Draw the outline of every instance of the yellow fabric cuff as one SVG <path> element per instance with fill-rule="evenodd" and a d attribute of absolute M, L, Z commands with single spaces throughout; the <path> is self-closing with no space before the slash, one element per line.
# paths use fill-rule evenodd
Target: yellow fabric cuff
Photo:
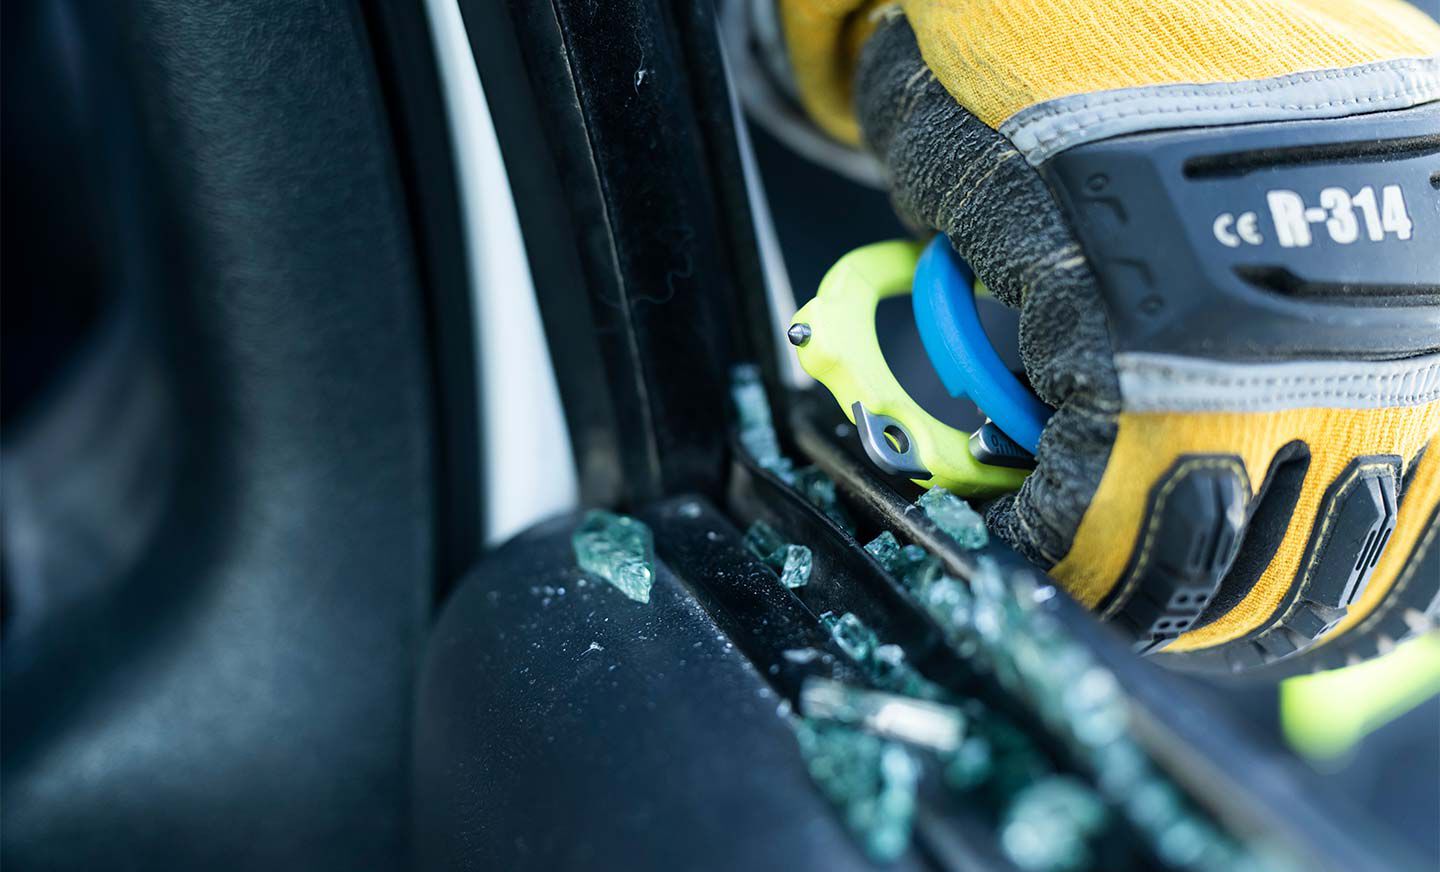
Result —
<path fill-rule="evenodd" d="M 895 8 L 894 3 L 877 0 L 779 0 L 780 19 L 796 87 L 806 110 L 819 127 L 835 139 L 850 145 L 859 145 L 860 134 L 853 108 L 853 76 L 861 48 L 876 26 L 876 7 Z"/>
<path fill-rule="evenodd" d="M 1182 84 L 1239 83 L 1316 71 L 1336 71 L 1372 63 L 1440 55 L 1440 25 L 1402 0 L 948 0 L 900 0 L 926 62 L 949 93 L 984 122 L 996 128 L 1021 111 L 1051 100 L 1120 89 Z M 780 0 L 781 18 L 799 94 L 818 124 L 842 141 L 857 142 L 858 134 L 851 104 L 851 82 L 859 48 L 887 6 L 872 0 Z"/>

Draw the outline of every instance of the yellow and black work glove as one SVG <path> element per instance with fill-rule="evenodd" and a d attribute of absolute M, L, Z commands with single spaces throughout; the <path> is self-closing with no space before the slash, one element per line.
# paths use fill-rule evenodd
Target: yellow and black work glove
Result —
<path fill-rule="evenodd" d="M 994 530 L 1089 606 L 1177 667 L 1231 672 L 1323 668 L 1368 656 L 1433 625 L 1440 600 L 1440 141 L 1440 26 L 1400 0 L 914 0 L 888 5 L 846 0 L 781 0 L 781 18 L 799 92 L 817 122 L 835 137 L 868 147 L 888 172 L 895 208 L 915 228 L 941 230 L 999 300 L 1021 309 L 1021 357 L 1037 395 L 1056 410 L 1039 443 L 1038 467 L 1018 493 L 995 502 L 986 518 Z"/>

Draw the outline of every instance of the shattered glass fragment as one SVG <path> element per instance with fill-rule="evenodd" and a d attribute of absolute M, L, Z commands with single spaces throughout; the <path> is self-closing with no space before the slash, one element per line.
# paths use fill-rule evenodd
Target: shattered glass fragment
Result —
<path fill-rule="evenodd" d="M 940 699 L 945 695 L 938 686 L 923 677 L 906 661 L 903 649 L 893 644 L 881 645 L 877 635 L 857 616 L 848 612 L 840 616 L 828 612 L 821 615 L 820 619 L 847 657 L 856 662 L 877 685 L 892 692 L 925 699 Z"/>
<path fill-rule="evenodd" d="M 792 482 L 794 476 L 793 463 L 782 454 L 771 416 L 768 400 L 757 366 L 746 364 L 733 368 L 731 393 L 737 420 L 741 445 L 759 466 L 772 472 L 787 483 Z"/>
<path fill-rule="evenodd" d="M 922 588 L 942 576 L 942 566 L 939 560 L 917 545 L 907 545 L 900 550 L 890 571 L 905 585 L 913 589 Z"/>
<path fill-rule="evenodd" d="M 885 857 L 898 856 L 904 852 L 909 842 L 916 803 L 916 791 L 921 770 L 918 761 L 902 747 L 893 743 L 885 745 L 880 758 L 881 788 L 875 804 L 875 811 L 870 817 L 870 833 L 867 842 L 871 855 Z"/>
<path fill-rule="evenodd" d="M 1008 857 L 1020 868 L 1034 872 L 1076 872 L 1090 867 L 1093 857 L 1088 841 L 1106 824 L 1107 814 L 1104 804 L 1098 795 L 1081 781 L 1064 776 L 1044 778 L 1023 790 L 1006 811 L 1001 827 L 1001 845 Z"/>
<path fill-rule="evenodd" d="M 607 581 L 627 597 L 638 602 L 648 603 L 654 576 L 654 558 L 653 537 L 647 526 L 636 519 L 601 510 L 589 511 L 571 537 L 572 545 L 579 567 Z"/>
<path fill-rule="evenodd" d="M 1184 815 L 1167 828 L 1159 837 L 1157 847 L 1160 857 L 1166 864 L 1179 868 L 1184 868 L 1198 863 L 1204 855 L 1208 846 L 1214 843 L 1219 835 L 1209 825 L 1190 815 Z"/>
<path fill-rule="evenodd" d="M 953 539 L 959 547 L 971 550 L 982 548 L 988 543 L 988 533 L 983 518 L 965 502 L 947 490 L 938 486 L 929 490 L 919 498 L 916 504 L 936 526 Z"/>
<path fill-rule="evenodd" d="M 973 616 L 974 600 L 968 588 L 956 579 L 945 576 L 918 590 L 921 605 L 938 622 L 943 626 L 956 629 L 964 629 L 970 627 Z"/>
<path fill-rule="evenodd" d="M 864 664 L 872 678 L 882 687 L 905 695 L 928 699 L 939 699 L 945 695 L 939 687 L 923 677 L 909 664 L 901 647 L 892 643 L 874 647 L 868 663 Z"/>
<path fill-rule="evenodd" d="M 920 769 L 919 763 L 902 745 L 844 725 L 800 719 L 795 726 L 797 740 L 811 776 L 830 802 L 838 808 L 846 825 L 872 859 L 882 862 L 895 860 L 907 850 L 911 837 Z"/>
<path fill-rule="evenodd" d="M 741 364 L 732 370 L 731 394 L 738 425 L 738 437 L 743 449 L 756 463 L 796 489 L 804 499 L 849 533 L 854 531 L 854 525 L 838 500 L 835 481 L 814 465 L 796 469 L 792 460 L 783 455 L 771 414 L 767 396 L 757 366 Z"/>
<path fill-rule="evenodd" d="M 875 649 L 879 643 L 875 634 L 854 614 L 848 612 L 839 616 L 827 612 L 820 616 L 821 623 L 829 629 L 836 642 L 849 658 L 861 664 L 869 663 Z"/>
<path fill-rule="evenodd" d="M 1281 854 L 1267 855 L 1219 830 L 1173 788 L 1129 734 L 1128 703 L 1112 672 L 1100 665 L 1084 644 L 1070 636 L 1046 606 L 1054 594 L 1027 572 L 1008 572 L 982 556 L 967 588 L 944 577 L 927 584 L 906 583 L 923 607 L 946 632 L 947 641 L 962 654 L 973 645 L 974 661 L 990 671 L 1003 686 L 1020 696 L 1075 753 L 1096 780 L 1098 802 L 1107 802 L 1125 816 L 1157 855 L 1175 869 L 1296 869 L 1293 860 Z M 1092 861 L 1088 847 L 1056 828 L 1055 820 L 1029 813 L 1022 806 L 1006 822 L 1001 839 L 1012 859 L 1022 868 L 1061 872 L 1082 868 Z M 1004 735 L 988 731 L 989 724 L 971 719 L 972 730 L 994 743 L 987 789 L 1016 796 L 1040 783 L 1051 766 L 1035 749 L 1005 748 Z M 956 754 L 947 761 L 946 782 L 961 790 L 966 782 Z"/>
<path fill-rule="evenodd" d="M 776 530 L 764 521 L 758 520 L 749 526 L 744 535 L 744 543 L 754 555 L 765 561 L 774 552 L 785 544 L 784 540 Z"/>
<path fill-rule="evenodd" d="M 818 509 L 843 529 L 853 533 L 854 525 L 838 500 L 836 485 L 832 479 L 816 466 L 811 465 L 795 470 L 793 483 L 807 502 Z"/>
<path fill-rule="evenodd" d="M 813 561 L 812 551 L 806 546 L 786 543 L 777 531 L 763 521 L 757 520 L 746 531 L 744 541 L 750 551 L 779 573 L 781 582 L 788 588 L 799 588 L 808 583 Z"/>
<path fill-rule="evenodd" d="M 1054 767 L 1031 738 L 1011 723 L 1003 721 L 993 721 L 983 724 L 983 734 L 989 742 L 992 750 L 993 767 L 991 775 L 991 785 L 997 794 L 1008 797 L 1015 796 L 1041 779 L 1054 774 Z"/>
<path fill-rule="evenodd" d="M 776 550 L 771 556 L 770 561 L 772 565 L 779 564 L 780 580 L 785 587 L 792 589 L 803 587 L 808 583 L 812 567 L 813 559 L 810 549 L 804 545 L 787 544 Z"/>
<path fill-rule="evenodd" d="M 883 532 L 863 547 L 888 572 L 893 572 L 900 555 L 900 546 L 894 535 L 888 530 Z"/>
<path fill-rule="evenodd" d="M 970 736 L 965 739 L 952 755 L 946 758 L 943 772 L 945 783 L 953 789 L 961 791 L 969 790 L 982 784 L 991 775 L 993 764 L 993 756 L 989 740 L 982 736 Z"/>
<path fill-rule="evenodd" d="M 1298 869 L 1291 855 L 1237 839 L 1221 830 L 1156 767 L 1129 732 L 1129 703 L 1114 676 L 1054 615 L 1055 588 L 1028 571 L 1006 569 L 982 554 L 964 581 L 944 575 L 940 563 L 915 544 L 903 547 L 886 531 L 864 547 L 904 587 L 944 633 L 947 644 L 976 668 L 987 672 L 1037 716 L 1038 723 L 1068 748 L 1095 786 L 1055 773 L 1054 764 L 1029 735 L 993 713 L 970 710 L 974 700 L 966 702 L 967 734 L 955 752 L 939 755 L 945 784 L 958 792 L 983 786 L 986 796 L 1007 810 L 999 835 L 1007 854 L 1021 869 L 1066 872 L 1090 867 L 1092 836 L 1104 823 L 1090 825 L 1094 809 L 1122 814 L 1153 853 L 1171 868 L 1201 872 L 1241 869 L 1268 872 Z M 864 625 L 825 616 L 844 649 L 886 690 L 924 698 L 926 681 L 900 660 L 904 653 L 857 631 Z M 916 503 L 953 537 L 956 523 L 974 524 L 941 494 L 930 493 Z M 900 689 L 907 673 L 922 685 Z M 941 701 L 948 697 L 930 684 Z M 1067 784 L 1081 789 L 1080 800 Z"/>
<path fill-rule="evenodd" d="M 802 714 L 811 719 L 834 721 L 860 727 L 881 736 L 942 753 L 954 752 L 959 746 L 964 730 L 964 717 L 958 709 L 949 705 L 886 692 L 854 687 L 825 678 L 808 678 L 802 687 L 800 701 Z"/>
<path fill-rule="evenodd" d="M 895 644 L 880 644 L 872 651 L 872 660 L 886 668 L 891 669 L 897 668 L 903 665 L 905 661 L 905 656 L 902 648 Z"/>
<path fill-rule="evenodd" d="M 1163 832 L 1177 820 L 1183 811 L 1181 798 L 1172 786 L 1159 779 L 1147 778 L 1134 790 L 1125 806 L 1127 817 L 1143 831 L 1155 835 Z"/>
<path fill-rule="evenodd" d="M 940 561 L 921 547 L 913 544 L 902 547 L 890 531 L 884 531 L 863 547 L 886 571 L 908 587 L 922 587 L 940 577 L 942 570 Z"/>
<path fill-rule="evenodd" d="M 1128 726 L 1128 711 L 1113 675 L 1107 670 L 1091 666 L 1063 691 L 1062 701 L 1076 737 L 1081 743 L 1092 747 L 1109 744 L 1123 738 Z"/>
<path fill-rule="evenodd" d="M 977 570 L 969 580 L 971 587 L 977 598 L 1003 605 L 1008 605 L 1017 601 L 1015 596 L 999 567 L 994 561 L 982 556 L 977 563 Z M 1018 606 L 1011 611 L 1018 610 Z"/>

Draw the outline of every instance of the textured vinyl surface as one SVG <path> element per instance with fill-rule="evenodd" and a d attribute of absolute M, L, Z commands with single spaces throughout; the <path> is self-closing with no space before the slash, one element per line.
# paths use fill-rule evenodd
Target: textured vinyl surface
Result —
<path fill-rule="evenodd" d="M 398 867 L 405 849 L 406 758 L 411 676 L 432 578 L 431 424 L 416 276 L 372 62 L 358 9 L 336 3 L 134 1 L 122 5 L 74 4 L 92 95 L 111 131 L 133 126 L 138 141 L 134 188 L 155 199 L 147 219 L 131 228 L 151 256 L 149 303 L 161 324 L 181 446 L 171 457 L 179 485 L 149 551 L 113 591 L 69 612 L 26 657 L 23 672 L 7 650 L 4 689 L 3 861 L 14 869 L 350 869 Z"/>

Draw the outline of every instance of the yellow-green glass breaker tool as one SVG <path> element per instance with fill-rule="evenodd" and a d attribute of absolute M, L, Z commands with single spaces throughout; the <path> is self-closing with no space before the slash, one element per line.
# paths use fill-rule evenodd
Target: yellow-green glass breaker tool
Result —
<path fill-rule="evenodd" d="M 923 487 L 942 486 L 964 497 L 981 498 L 1017 490 L 1029 471 L 982 462 L 972 453 L 970 433 L 946 425 L 925 411 L 903 388 L 885 361 L 874 325 L 879 301 L 909 293 L 924 244 L 907 241 L 887 241 L 862 247 L 841 258 L 823 278 L 816 296 L 797 312 L 788 334 L 804 370 L 827 387 L 859 431 L 861 441 L 869 458 L 887 472 L 904 475 Z"/>

